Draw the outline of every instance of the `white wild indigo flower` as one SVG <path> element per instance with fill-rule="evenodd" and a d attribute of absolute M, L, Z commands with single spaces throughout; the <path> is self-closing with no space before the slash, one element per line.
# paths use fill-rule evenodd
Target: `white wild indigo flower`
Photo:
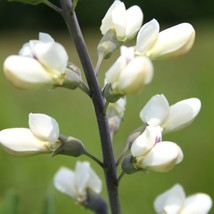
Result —
<path fill-rule="evenodd" d="M 0 131 L 0 145 L 4 148 L 10 153 L 14 155 L 22 156 L 29 155 L 44 153 L 49 153 L 53 151 L 59 147 L 61 143 L 58 139 L 59 137 L 59 127 L 57 121 L 53 118 L 47 115 L 43 114 L 35 114 L 29 113 L 29 128 L 10 128 Z"/>
<path fill-rule="evenodd" d="M 151 126 L 160 126 L 162 129 L 164 133 L 177 129 L 179 129 L 191 123 L 198 114 L 201 108 L 201 103 L 199 99 L 197 98 L 191 98 L 183 100 L 174 104 L 170 106 L 166 98 L 163 94 L 159 95 L 160 94 L 153 96 L 147 103 L 141 111 L 140 113 L 140 117 L 143 122 Z"/>
<path fill-rule="evenodd" d="M 136 139 L 133 143 L 131 147 L 131 153 L 134 158 L 135 159 L 134 164 L 137 169 L 141 168 L 145 170 L 151 171 L 164 172 L 171 170 L 176 164 L 180 163 L 183 159 L 183 153 L 180 147 L 176 144 L 172 142 L 166 141 L 162 141 L 162 135 L 160 127 L 148 126 L 147 126 L 144 132 L 138 137 Z"/>
<path fill-rule="evenodd" d="M 60 168 L 58 172 L 56 174 L 54 178 L 54 184 L 57 189 L 58 190 L 63 193 L 64 193 L 80 203 L 84 202 L 87 198 L 87 192 L 89 189 L 95 192 L 96 193 L 100 193 L 102 188 L 102 182 L 90 166 L 90 163 L 86 161 L 84 162 L 79 162 L 79 160 L 76 164 L 75 170 L 73 171 L 65 167 Z"/>
<path fill-rule="evenodd" d="M 160 30 L 159 23 L 154 19 L 149 22 L 143 25 L 139 32 L 137 36 L 136 49 L 136 53 L 141 55 L 145 55 L 152 59 L 159 59 L 176 57 L 180 55 L 184 54 L 190 50 L 194 42 L 195 36 L 195 31 L 191 24 L 187 23 L 182 23 L 169 28 L 160 32 L 158 31 Z"/>
<path fill-rule="evenodd" d="M 157 214 L 207 214 L 211 208 L 212 206 L 212 200 L 209 195 L 208 195 L 204 193 L 199 193 L 191 195 L 187 197 L 186 198 L 185 192 L 183 188 L 180 184 L 176 184 L 171 188 L 157 197 L 154 202 L 154 207 Z"/>
<path fill-rule="evenodd" d="M 102 23 L 100 29 L 103 35 L 107 33 L 110 29 L 115 31 L 117 39 L 124 42 L 131 39 L 136 35 L 142 24 L 143 20 L 143 14 L 141 10 L 138 6 L 133 6 L 126 10 L 124 3 L 118 0 L 115 0 L 114 2 L 109 9 L 106 14 L 102 21 Z"/>
<path fill-rule="evenodd" d="M 25 90 L 39 87 L 47 85 L 50 87 L 56 85 L 61 85 L 63 82 L 68 61 L 68 57 L 67 53 L 62 45 L 54 41 L 54 40 L 50 35 L 43 33 L 39 33 L 39 40 L 31 40 L 23 46 L 19 52 L 19 55 L 14 55 L 10 56 L 5 60 L 4 65 L 4 72 L 9 81 L 14 85 L 19 88 Z"/>
<path fill-rule="evenodd" d="M 116 61 L 109 69 L 106 73 L 105 77 L 108 84 L 111 84 L 111 89 L 110 93 L 113 95 L 123 95 L 136 93 L 140 91 L 143 87 L 146 84 L 150 83 L 152 79 L 153 75 L 153 66 L 151 62 L 147 57 L 141 56 L 135 56 L 134 53 L 134 48 L 128 48 L 122 45 L 121 50 L 121 55 Z"/>

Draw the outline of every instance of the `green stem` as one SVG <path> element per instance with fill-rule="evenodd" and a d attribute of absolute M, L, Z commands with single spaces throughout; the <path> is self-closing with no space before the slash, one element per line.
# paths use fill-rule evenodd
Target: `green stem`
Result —
<path fill-rule="evenodd" d="M 103 166 L 104 168 L 103 163 L 90 153 L 86 151 L 85 150 L 84 154 L 96 162 L 103 168 Z"/>
<path fill-rule="evenodd" d="M 62 12 L 62 10 L 58 7 L 52 3 L 47 0 L 44 0 L 46 1 L 42 2 L 57 12 L 61 14 Z"/>
<path fill-rule="evenodd" d="M 116 169 L 116 164 L 114 158 L 109 128 L 107 117 L 103 113 L 104 103 L 104 99 L 96 77 L 94 69 L 86 47 L 78 21 L 76 17 L 75 13 L 71 14 L 72 4 L 70 0 L 60 0 L 61 5 L 62 9 L 62 14 L 69 31 L 73 39 L 83 68 L 91 94 L 91 98 L 93 103 L 96 115 L 99 131 L 101 143 L 103 158 L 104 171 L 107 188 L 111 209 L 111 214 L 120 214 L 121 212 L 120 204 L 119 199 L 118 185 Z"/>

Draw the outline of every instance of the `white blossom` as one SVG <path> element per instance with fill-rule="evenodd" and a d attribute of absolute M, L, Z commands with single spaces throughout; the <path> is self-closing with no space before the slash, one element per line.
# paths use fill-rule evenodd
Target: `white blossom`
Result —
<path fill-rule="evenodd" d="M 160 32 L 159 31 L 160 27 L 158 22 L 154 19 L 149 22 L 143 25 L 139 32 L 137 36 L 136 48 L 136 52 L 147 56 L 152 59 L 157 59 L 177 57 L 178 56 L 184 54 L 190 50 L 194 42 L 195 38 L 195 31 L 192 25 L 188 23 L 182 23 L 169 28 Z"/>
<path fill-rule="evenodd" d="M 180 163 L 183 159 L 183 153 L 179 146 L 176 144 L 172 142 L 166 141 L 162 141 L 162 136 L 160 127 L 148 126 L 147 126 L 145 130 L 133 143 L 131 147 L 131 153 L 134 158 L 135 158 L 136 162 L 135 164 L 136 168 L 141 168 L 147 170 L 155 171 L 160 172 L 165 172 L 171 170 L 176 164 Z"/>
<path fill-rule="evenodd" d="M 204 193 L 197 193 L 186 197 L 185 192 L 183 188 L 180 184 L 176 184 L 170 189 L 160 195 L 155 199 L 154 203 L 154 207 L 157 214 L 207 214 L 211 208 L 212 206 L 212 200 L 209 195 L 208 195 Z"/>
<path fill-rule="evenodd" d="M 137 58 L 134 54 L 134 49 L 132 48 L 128 48 L 122 45 L 121 50 L 121 55 L 106 73 L 106 80 L 108 84 L 111 84 L 111 93 L 116 95 L 119 94 L 121 95 L 137 93 L 138 92 L 142 89 L 144 85 L 150 83 L 153 76 L 153 66 L 150 60 L 146 57 L 142 56 L 137 56 Z"/>
<path fill-rule="evenodd" d="M 136 34 L 140 28 L 142 24 L 143 20 L 143 14 L 141 10 L 138 6 L 133 6 L 126 10 L 124 3 L 118 0 L 115 0 L 114 2 L 109 9 L 106 14 L 102 21 L 102 23 L 100 29 L 103 35 L 105 34 L 111 29 L 115 30 L 117 39 L 121 41 L 126 41 L 132 39 Z"/>
<path fill-rule="evenodd" d="M 90 189 L 97 193 L 100 193 L 102 188 L 102 182 L 90 166 L 90 163 L 85 161 L 86 162 L 79 162 L 79 160 L 76 164 L 75 170 L 73 171 L 65 167 L 60 168 L 59 170 L 54 177 L 54 184 L 57 189 L 62 192 L 73 198 L 75 200 L 81 203 L 85 201 L 87 197 L 87 190 Z"/>
<path fill-rule="evenodd" d="M 12 154 L 20 156 L 37 154 L 44 153 L 48 153 L 53 151 L 58 148 L 61 144 L 58 139 L 59 135 L 59 129 L 57 121 L 51 117 L 47 115 L 43 114 L 34 114 L 30 113 L 29 116 L 29 128 L 10 128 L 0 131 L 0 145 Z"/>
<path fill-rule="evenodd" d="M 151 126 L 159 126 L 162 128 L 163 132 L 167 132 L 184 127 L 194 120 L 194 119 L 198 114 L 200 110 L 201 106 L 201 101 L 197 98 L 191 98 L 183 100 L 174 104 L 170 106 L 167 99 L 166 98 L 163 94 L 159 95 L 156 95 L 151 98 L 140 112 L 140 117 L 144 123 L 146 123 Z"/>
<path fill-rule="evenodd" d="M 31 40 L 23 46 L 19 52 L 19 55 L 14 55 L 10 56 L 5 60 L 4 65 L 4 72 L 6 76 L 12 84 L 21 89 L 25 90 L 47 85 L 49 86 L 58 85 L 62 84 L 65 74 L 67 64 L 68 60 L 68 56 L 63 46 L 55 41 L 50 35 L 43 33 L 39 33 L 39 40 Z"/>

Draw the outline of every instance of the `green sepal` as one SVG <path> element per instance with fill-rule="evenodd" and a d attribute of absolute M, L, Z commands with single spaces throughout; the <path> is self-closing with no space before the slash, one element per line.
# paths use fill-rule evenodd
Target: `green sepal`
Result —
<path fill-rule="evenodd" d="M 61 146 L 60 146 L 55 150 L 53 151 L 52 156 L 58 155 L 59 154 L 66 155 L 76 157 L 82 156 L 81 155 L 86 153 L 85 149 L 82 143 L 79 139 L 74 138 L 70 136 L 69 137 L 60 135 L 59 139 L 61 142 Z"/>
<path fill-rule="evenodd" d="M 111 84 L 106 84 L 106 85 L 103 90 L 103 94 L 105 98 L 108 102 L 113 103 L 117 102 L 120 98 L 124 96 L 125 95 L 119 94 L 117 94 L 115 95 L 111 93 L 112 89 L 111 88 Z"/>
<path fill-rule="evenodd" d="M 111 54 L 115 51 L 121 46 L 125 43 L 117 39 L 115 30 L 111 29 L 110 30 L 106 32 L 106 33 L 102 38 L 99 43 L 97 48 L 97 52 L 98 56 L 102 56 L 103 60 L 104 59 L 110 58 Z"/>
<path fill-rule="evenodd" d="M 7 0 L 10 2 L 19 2 L 28 4 L 35 5 L 43 3 L 44 3 L 48 0 Z"/>

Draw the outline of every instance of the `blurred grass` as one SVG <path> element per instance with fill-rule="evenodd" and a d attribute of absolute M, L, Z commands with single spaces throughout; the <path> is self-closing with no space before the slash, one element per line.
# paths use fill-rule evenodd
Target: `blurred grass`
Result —
<path fill-rule="evenodd" d="M 152 84 L 148 85 L 140 95 L 128 97 L 127 111 L 120 132 L 115 136 L 114 149 L 117 157 L 124 146 L 129 133 L 141 124 L 139 117 L 139 112 L 145 103 L 155 94 L 163 92 L 171 104 L 189 97 L 199 97 L 202 102 L 202 110 L 194 122 L 186 128 L 177 132 L 166 135 L 163 139 L 174 141 L 182 147 L 185 157 L 184 161 L 168 173 L 138 173 L 131 176 L 125 176 L 120 185 L 121 201 L 124 214 L 154 213 L 152 203 L 156 196 L 178 182 L 184 186 L 188 195 L 198 192 L 205 192 L 214 198 L 214 190 L 213 186 L 214 176 L 213 168 L 214 160 L 214 141 L 212 136 L 214 113 L 213 89 L 214 69 L 213 53 L 214 49 L 214 27 L 205 24 L 196 26 L 197 37 L 193 49 L 187 55 L 171 61 L 161 61 L 155 62 L 155 75 Z M 85 144 L 86 148 L 99 158 L 101 157 L 96 121 L 90 100 L 79 91 L 71 91 L 64 89 L 58 89 L 47 91 L 42 90 L 27 92 L 17 90 L 7 82 L 1 70 L 0 75 L 0 94 L 1 100 L 0 123 L 0 129 L 12 127 L 27 127 L 28 113 L 33 112 L 46 113 L 55 118 L 60 123 L 61 134 L 72 135 L 81 139 Z M 67 157 L 59 156 L 52 158 L 48 155 L 43 155 L 25 158 L 19 158 L 8 155 L 4 150 L 0 149 L 0 196 L 1 200 L 9 189 L 15 189 L 21 199 L 21 214 L 41 214 L 44 207 L 44 201 L 48 191 L 53 190 L 52 179 L 59 167 L 64 165 L 73 169 L 76 159 Z M 24 42 L 37 37 L 37 33 L 33 30 L 30 32 L 20 31 L 0 32 L 0 63 L 3 64 L 4 59 L 9 55 L 16 54 Z M 78 206 L 68 197 L 54 190 L 56 205 L 56 213 L 64 214 L 75 213 L 91 213 Z M 75 63 L 79 64 L 74 48 L 67 32 L 48 32 L 68 50 L 70 58 Z M 94 64 L 96 60 L 96 46 L 100 37 L 99 32 L 88 29 L 83 30 Z M 113 58 L 103 63 L 100 75 L 101 81 L 105 71 L 119 54 L 115 53 Z M 103 180 L 102 170 L 92 162 L 92 166 Z M 106 198 L 106 191 L 104 186 L 102 193 Z M 81 156 L 81 160 L 88 159 Z"/>

